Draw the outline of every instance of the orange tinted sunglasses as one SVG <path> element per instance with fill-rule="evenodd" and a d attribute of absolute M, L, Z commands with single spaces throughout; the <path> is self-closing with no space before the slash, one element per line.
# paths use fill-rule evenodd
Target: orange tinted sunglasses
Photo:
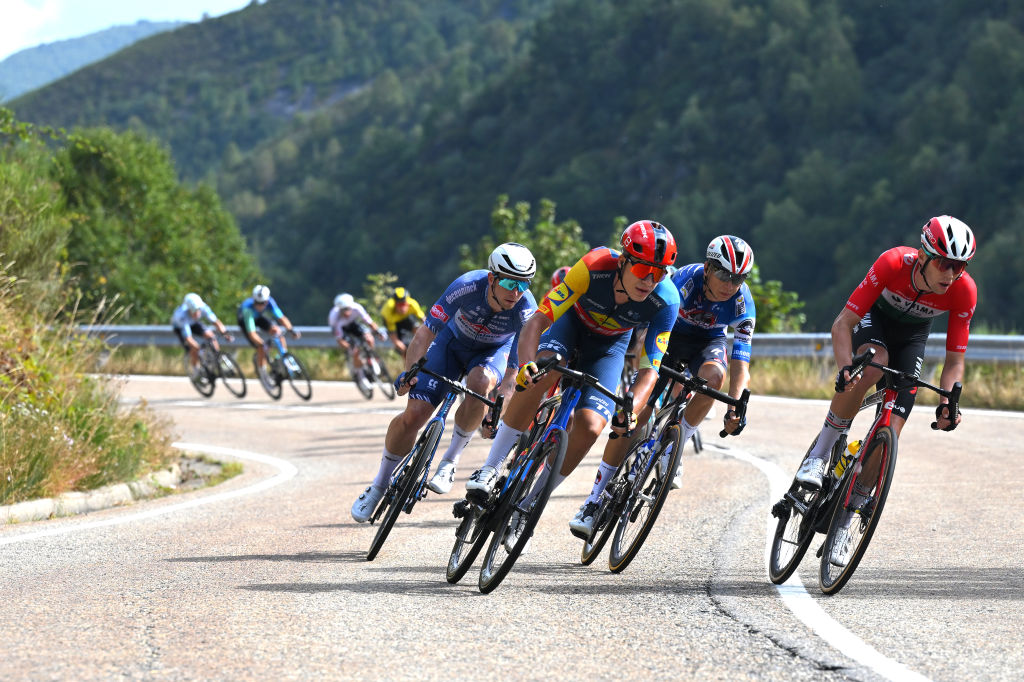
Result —
<path fill-rule="evenodd" d="M 649 263 L 635 260 L 631 257 L 627 257 L 627 261 L 631 273 L 642 280 L 652 275 L 655 282 L 659 282 L 667 275 L 667 268 Z"/>

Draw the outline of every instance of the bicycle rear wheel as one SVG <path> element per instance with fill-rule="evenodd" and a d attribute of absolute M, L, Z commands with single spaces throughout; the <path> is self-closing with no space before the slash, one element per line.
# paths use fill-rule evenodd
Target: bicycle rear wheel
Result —
<path fill-rule="evenodd" d="M 397 394 L 394 385 L 394 380 L 380 357 L 374 351 L 371 362 L 371 366 L 375 366 L 377 370 L 374 375 L 375 381 L 380 389 L 381 393 L 389 400 L 394 400 Z"/>
<path fill-rule="evenodd" d="M 560 471 L 565 454 L 567 437 L 564 430 L 556 427 L 537 447 L 536 454 L 529 457 L 532 464 L 523 475 L 517 475 L 517 479 L 508 492 L 511 501 L 501 514 L 484 558 L 480 573 L 478 585 L 481 592 L 486 594 L 497 588 L 512 568 L 532 534 L 552 492 L 555 478 L 551 476 L 546 477 L 543 489 L 539 491 L 529 508 L 524 508 L 524 501 L 529 495 L 537 479 L 542 463 L 553 471 Z M 520 517 L 526 516 L 518 540 L 511 549 L 505 548 L 505 536 L 512 531 L 513 512 L 519 512 Z"/>
<path fill-rule="evenodd" d="M 269 357 L 266 366 L 260 367 L 255 356 L 253 357 L 254 370 L 263 388 L 272 399 L 276 400 L 280 399 L 282 392 L 282 387 L 275 377 Z"/>
<path fill-rule="evenodd" d="M 381 504 L 372 516 L 371 521 L 384 514 L 367 554 L 367 560 L 371 561 L 376 557 L 397 520 L 399 513 L 408 507 L 407 512 L 411 512 L 412 506 L 416 500 L 412 499 L 417 492 L 426 472 L 426 468 L 437 446 L 443 427 L 442 421 L 432 420 L 417 441 L 412 451 L 400 468 L 400 472 L 386 491 Z"/>
<path fill-rule="evenodd" d="M 446 580 L 453 584 L 459 582 L 466 574 L 485 544 L 490 533 L 487 527 L 487 512 L 474 505 L 467 503 L 468 507 L 456 531 L 456 539 L 450 555 L 446 573 Z"/>
<path fill-rule="evenodd" d="M 238 398 L 243 398 L 246 394 L 246 380 L 239 366 L 233 357 L 230 354 L 223 352 L 218 353 L 217 363 L 219 374 L 222 382 L 229 391 Z"/>
<path fill-rule="evenodd" d="M 643 441 L 639 441 L 637 446 L 631 448 L 607 485 L 596 519 L 594 534 L 590 540 L 584 542 L 580 560 L 583 565 L 589 565 L 596 559 L 611 536 L 617 524 L 618 519 L 630 494 L 631 488 L 628 476 L 636 459 L 636 450 Z"/>
<path fill-rule="evenodd" d="M 814 521 L 818 492 L 809 490 L 794 480 L 786 495 L 772 507 L 772 515 L 778 519 L 768 560 L 768 571 L 771 581 L 775 584 L 781 584 L 787 581 L 796 569 L 804 556 L 814 536 Z"/>
<path fill-rule="evenodd" d="M 312 392 L 311 382 L 308 371 L 305 366 L 298 357 L 289 352 L 283 355 L 281 362 L 283 368 L 286 373 L 287 379 L 291 387 L 294 391 L 301 399 L 306 401 L 310 400 Z"/>
<path fill-rule="evenodd" d="M 200 394 L 205 397 L 210 397 L 213 393 L 215 388 L 214 381 L 209 375 L 203 362 L 202 353 L 202 349 L 200 349 L 200 361 L 196 372 L 193 374 L 188 351 L 184 356 L 184 370 L 191 383 Z"/>
<path fill-rule="evenodd" d="M 892 427 L 881 427 L 863 448 L 864 458 L 881 459 L 878 480 L 868 481 L 858 473 L 848 477 L 838 500 L 823 547 L 819 573 L 819 585 L 822 592 L 829 595 L 839 592 L 851 578 L 867 548 L 882 512 L 895 470 L 897 441 Z M 852 508 L 854 482 L 859 482 L 865 487 L 871 486 L 870 500 L 859 509 Z"/>
<path fill-rule="evenodd" d="M 372 399 L 373 393 L 373 384 L 371 380 L 367 378 L 364 372 L 365 367 L 356 368 L 351 361 L 348 364 L 349 371 L 353 381 L 358 391 L 362 394 L 364 398 L 368 400 Z"/>
<path fill-rule="evenodd" d="M 665 428 L 659 436 L 656 447 L 646 464 L 642 464 L 641 471 L 634 481 L 631 493 L 616 525 L 609 554 L 609 567 L 612 572 L 622 572 L 636 556 L 650 532 L 663 506 L 671 486 L 671 482 L 681 457 L 681 440 L 682 434 L 679 424 L 674 423 Z M 663 455 L 668 459 L 667 466 L 654 466 Z"/>

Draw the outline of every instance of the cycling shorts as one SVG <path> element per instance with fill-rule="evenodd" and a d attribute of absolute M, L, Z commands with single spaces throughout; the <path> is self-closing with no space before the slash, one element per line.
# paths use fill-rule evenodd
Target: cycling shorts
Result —
<path fill-rule="evenodd" d="M 427 350 L 425 368 L 441 376 L 457 381 L 477 366 L 483 367 L 496 382 L 501 380 L 508 361 L 508 356 L 511 346 L 511 338 L 501 345 L 482 348 L 472 347 L 456 338 L 449 327 L 444 327 L 437 335 Z M 421 400 L 437 406 L 444 398 L 449 389 L 431 376 L 420 374 L 409 393 L 410 398 Z"/>
<path fill-rule="evenodd" d="M 194 322 L 189 325 L 189 330 L 191 333 L 191 337 L 196 338 L 198 343 L 200 338 L 204 336 L 206 332 L 206 327 L 202 324 L 198 322 Z M 173 329 L 183 347 L 188 348 L 186 340 L 187 336 L 184 332 L 184 327 L 173 326 Z"/>
<path fill-rule="evenodd" d="M 262 316 L 254 316 L 253 320 L 255 327 L 269 333 L 272 327 L 272 323 L 266 318 Z M 249 337 L 249 333 L 246 328 L 244 319 L 241 315 L 237 317 L 237 322 L 244 338 L 248 340 L 251 346 L 256 348 L 263 344 L 255 344 Z"/>
<path fill-rule="evenodd" d="M 354 321 L 341 328 L 342 335 L 342 339 L 354 346 L 358 346 L 365 338 L 368 333 L 368 328 L 359 321 Z"/>
<path fill-rule="evenodd" d="M 913 325 L 903 321 L 898 322 L 885 315 L 877 306 L 873 306 L 854 328 L 852 335 L 852 344 L 855 351 L 865 344 L 873 344 L 886 349 L 889 355 L 889 367 L 919 377 L 922 369 L 926 343 L 931 329 L 931 320 Z M 916 397 L 917 387 L 899 390 L 893 413 L 907 420 L 913 407 Z M 878 388 L 884 387 L 884 381 L 879 381 Z"/>
<path fill-rule="evenodd" d="M 723 370 L 727 369 L 727 337 L 721 336 L 711 338 L 687 335 L 674 332 L 670 338 L 665 363 L 677 369 L 687 367 L 692 375 L 696 376 L 702 365 L 709 362 L 719 365 Z"/>
<path fill-rule="evenodd" d="M 597 334 L 588 330 L 575 313 L 561 315 L 542 335 L 538 347 L 538 352 L 547 351 L 559 354 L 566 359 L 575 356 L 578 370 L 595 376 L 604 387 L 613 390 L 617 386 L 623 367 L 626 352 L 632 336 L 632 331 L 615 336 Z M 592 387 L 583 387 L 577 409 L 590 409 L 609 421 L 618 407 L 612 400 Z"/>

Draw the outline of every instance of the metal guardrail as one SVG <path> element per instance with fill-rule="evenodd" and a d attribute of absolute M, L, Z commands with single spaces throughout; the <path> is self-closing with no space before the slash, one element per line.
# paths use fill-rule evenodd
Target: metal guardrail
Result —
<path fill-rule="evenodd" d="M 826 333 L 784 334 L 762 333 L 754 336 L 754 357 L 818 357 L 829 360 L 832 356 L 831 337 Z M 180 343 L 169 325 L 95 325 L 80 327 L 83 333 L 100 336 L 112 344 L 131 347 L 148 346 L 176 346 Z M 966 357 L 969 361 L 1006 363 L 1024 363 L 1024 336 L 1000 335 L 972 335 Z M 289 346 L 313 348 L 332 348 L 337 345 L 333 334 L 328 326 L 300 326 L 301 339 L 288 339 Z M 941 361 L 945 354 L 946 334 L 933 334 L 929 338 L 926 348 L 926 361 Z M 248 343 L 237 330 L 229 329 L 235 336 L 234 342 L 225 345 L 238 348 L 248 347 Z M 391 346 L 390 340 L 377 343 L 386 348 Z"/>

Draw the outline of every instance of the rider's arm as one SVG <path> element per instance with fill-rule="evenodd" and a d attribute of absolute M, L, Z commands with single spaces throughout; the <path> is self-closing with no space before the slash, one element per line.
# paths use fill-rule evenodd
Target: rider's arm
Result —
<path fill-rule="evenodd" d="M 517 349 L 518 361 L 521 366 L 529 362 L 535 362 L 539 340 L 544 331 L 552 325 L 552 321 L 544 314 L 534 314 L 526 323 L 520 331 Z"/>
<path fill-rule="evenodd" d="M 417 330 L 407 349 L 405 361 L 405 369 L 407 370 L 417 361 L 423 357 L 436 336 L 435 332 L 425 325 L 421 325 Z"/>
<path fill-rule="evenodd" d="M 287 316 L 282 315 L 279 320 L 286 330 L 290 332 L 295 333 L 295 329 L 291 322 Z"/>
<path fill-rule="evenodd" d="M 853 356 L 852 339 L 853 329 L 862 317 L 845 307 L 835 319 L 831 329 L 832 346 L 835 360 L 840 371 L 851 364 Z M 850 385 L 857 382 L 859 376 L 854 378 Z M 849 381 L 849 375 L 845 378 Z"/>

